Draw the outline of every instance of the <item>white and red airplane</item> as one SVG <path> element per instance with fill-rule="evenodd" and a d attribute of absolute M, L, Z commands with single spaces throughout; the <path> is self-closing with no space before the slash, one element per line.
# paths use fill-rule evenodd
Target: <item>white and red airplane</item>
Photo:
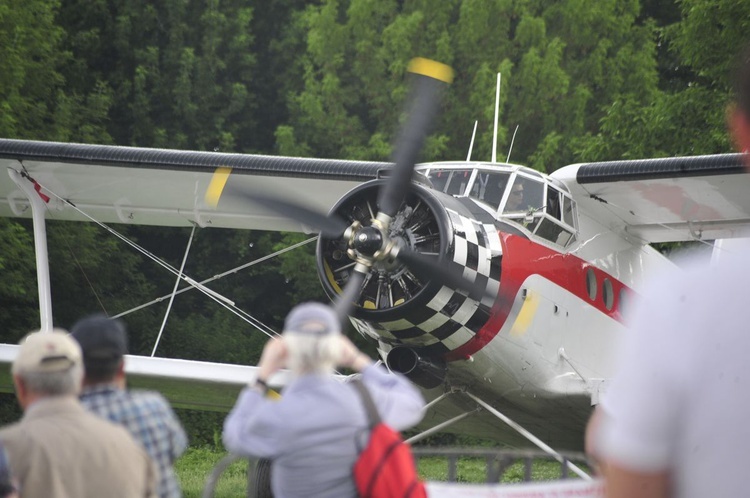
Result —
<path fill-rule="evenodd" d="M 45 232 L 45 218 L 113 223 L 289 231 L 321 230 L 316 254 L 322 285 L 358 331 L 377 342 L 382 361 L 420 385 L 431 402 L 422 427 L 442 429 L 498 439 L 512 445 L 525 445 L 528 437 L 559 448 L 581 449 L 584 424 L 613 372 L 613 356 L 618 336 L 626 332 L 622 316 L 648 274 L 675 266 L 648 244 L 669 241 L 710 241 L 747 235 L 750 225 L 750 176 L 745 174 L 738 154 L 591 163 L 566 166 L 549 175 L 514 164 L 476 161 L 444 162 L 413 165 L 423 136 L 404 138 L 392 163 L 281 157 L 0 139 L 0 216 L 34 218 L 42 328 L 52 328 Z M 230 409 L 239 389 L 255 375 L 254 367 L 132 356 L 126 362 L 131 381 L 163 390 L 177 406 Z M 3 343 L 0 347 L 0 390 L 12 390 L 8 368 L 18 346 Z M 418 112 L 405 129 L 423 130 L 431 115 Z M 284 374 L 271 380 L 282 386 Z M 311 214 L 331 211 L 330 218 Z M 429 98 L 414 107 L 429 107 Z"/>

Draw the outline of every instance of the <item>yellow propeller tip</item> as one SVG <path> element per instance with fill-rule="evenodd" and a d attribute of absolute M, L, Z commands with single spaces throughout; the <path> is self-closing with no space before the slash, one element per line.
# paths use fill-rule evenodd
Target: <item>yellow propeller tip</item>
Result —
<path fill-rule="evenodd" d="M 414 73 L 430 77 L 450 84 L 453 80 L 454 72 L 450 66 L 429 59 L 417 57 L 411 60 L 408 67 L 408 71 Z"/>
<path fill-rule="evenodd" d="M 229 176 L 231 172 L 231 168 L 225 167 L 218 167 L 214 173 L 211 180 L 205 195 L 205 200 L 206 204 L 212 207 L 216 207 L 218 203 Z"/>

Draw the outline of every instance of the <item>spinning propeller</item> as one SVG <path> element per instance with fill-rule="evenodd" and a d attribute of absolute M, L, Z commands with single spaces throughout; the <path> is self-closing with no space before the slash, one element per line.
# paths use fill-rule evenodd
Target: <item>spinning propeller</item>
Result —
<path fill-rule="evenodd" d="M 416 162 L 436 113 L 441 89 L 452 81 L 453 71 L 446 65 L 425 59 L 418 58 L 411 61 L 409 71 L 414 74 L 415 80 L 411 93 L 409 113 L 395 146 L 393 157 L 394 166 L 386 182 L 378 193 L 377 205 L 379 209 L 369 225 L 365 226 L 359 221 L 347 222 L 333 213 L 327 216 L 295 203 L 261 194 L 244 192 L 226 185 L 229 173 L 228 168 L 219 168 L 214 175 L 206 195 L 207 204 L 216 205 L 222 194 L 247 200 L 308 226 L 318 229 L 324 237 L 346 240 L 347 256 L 354 261 L 353 270 L 333 307 L 342 320 L 352 312 L 368 275 L 376 263 L 388 260 L 399 260 L 415 275 L 425 281 L 434 281 L 449 287 L 466 291 L 472 299 L 481 300 L 486 292 L 484 288 L 463 278 L 462 269 L 457 265 L 446 266 L 433 257 L 424 255 L 407 247 L 399 238 L 393 238 L 388 234 L 392 221 L 401 208 L 409 191 Z"/>

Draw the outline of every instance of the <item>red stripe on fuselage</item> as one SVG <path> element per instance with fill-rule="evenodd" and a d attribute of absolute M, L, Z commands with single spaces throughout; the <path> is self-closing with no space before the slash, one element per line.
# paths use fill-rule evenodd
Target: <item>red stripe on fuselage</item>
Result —
<path fill-rule="evenodd" d="M 486 346 L 501 330 L 507 319 L 516 296 L 525 281 L 532 275 L 538 275 L 565 289 L 588 304 L 617 321 L 623 321 L 619 308 L 619 299 L 623 289 L 628 289 L 626 285 L 588 262 L 571 254 L 563 254 L 521 236 L 499 232 L 503 251 L 499 294 L 486 324 L 467 343 L 452 351 L 445 356 L 446 361 L 453 361 L 466 358 Z M 605 277 L 612 283 L 614 303 L 610 311 L 605 305 L 602 292 Z M 597 284 L 597 293 L 595 299 L 590 299 L 586 285 L 587 273 L 589 269 L 593 270 Z"/>

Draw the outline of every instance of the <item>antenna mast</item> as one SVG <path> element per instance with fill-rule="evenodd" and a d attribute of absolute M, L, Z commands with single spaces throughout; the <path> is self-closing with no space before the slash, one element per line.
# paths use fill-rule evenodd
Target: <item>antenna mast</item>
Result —
<path fill-rule="evenodd" d="M 472 154 L 474 141 L 477 128 L 478 121 L 475 121 L 475 123 L 469 148 L 466 161 L 469 162 Z"/>
<path fill-rule="evenodd" d="M 518 131 L 519 125 L 517 125 L 514 132 L 508 153 L 507 160 L 506 158 L 506 163 L 509 163 L 510 161 L 510 157 L 513 146 L 517 131 Z"/>
<path fill-rule="evenodd" d="M 492 161 L 494 163 L 496 162 L 497 144 L 498 119 L 499 111 L 499 101 L 501 82 L 501 73 L 498 73 L 497 76 L 496 93 L 495 110 L 494 129 L 493 136 Z"/>

